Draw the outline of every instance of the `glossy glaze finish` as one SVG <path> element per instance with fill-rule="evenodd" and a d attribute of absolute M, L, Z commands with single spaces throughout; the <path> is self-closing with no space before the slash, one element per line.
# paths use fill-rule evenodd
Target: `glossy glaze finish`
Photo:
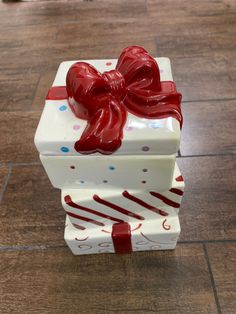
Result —
<path fill-rule="evenodd" d="M 64 238 L 73 254 L 77 255 L 101 253 L 129 253 L 133 251 L 158 250 L 174 249 L 176 245 L 180 232 L 180 228 L 178 214 L 181 201 L 184 190 L 184 181 L 176 164 L 171 189 L 162 192 L 158 191 L 126 190 L 125 191 L 117 189 L 113 190 L 82 190 L 76 189 L 70 190 L 66 189 L 62 190 L 61 199 L 64 208 L 67 214 Z"/>
<path fill-rule="evenodd" d="M 177 214 L 167 219 L 161 219 L 148 222 L 144 224 L 134 223 L 129 224 L 130 228 L 130 236 L 128 232 L 124 238 L 118 231 L 118 239 L 125 241 L 125 250 L 119 251 L 120 246 L 117 247 L 118 242 L 114 238 L 114 226 L 104 227 L 99 227 L 92 229 L 81 230 L 76 224 L 73 225 L 67 215 L 64 235 L 64 239 L 74 255 L 79 255 L 103 253 L 126 253 L 138 251 L 161 250 L 173 250 L 176 246 L 177 241 L 180 233 L 180 228 L 178 215 Z"/>
<path fill-rule="evenodd" d="M 128 112 L 126 122 L 123 128 L 123 139 L 120 148 L 112 155 L 150 155 L 159 154 L 157 155 L 173 154 L 178 150 L 180 138 L 180 126 L 178 121 L 172 117 L 160 119 L 148 119 L 139 117 Z M 76 150 L 74 146 L 78 139 L 84 134 L 88 120 L 78 119 L 73 113 L 70 107 L 67 98 L 63 100 L 46 100 L 45 106 L 41 118 L 35 137 L 35 143 L 40 153 L 46 155 L 80 155 Z M 170 62 L 168 58 L 157 58 L 156 60 L 160 69 L 161 84 L 165 81 L 172 81 Z M 66 74 L 75 61 L 69 61 L 61 64 L 57 73 L 53 86 L 65 86 L 66 82 Z M 117 60 L 86 60 L 86 62 L 91 64 L 100 72 L 110 72 L 107 70 L 116 68 Z M 67 149 L 64 152 L 62 149 L 63 147 Z M 99 155 L 99 153 L 95 153 L 92 155 Z M 64 92 L 60 91 L 61 95 Z"/>
<path fill-rule="evenodd" d="M 107 71 L 102 74 L 98 71 L 90 64 L 83 62 L 78 62 L 72 65 L 67 73 L 66 84 L 67 97 L 71 108 L 73 112 L 78 118 L 87 120 L 87 125 L 79 140 L 75 142 L 74 148 L 78 152 L 84 154 L 89 154 L 98 152 L 104 154 L 110 154 L 116 151 L 121 145 L 123 134 L 123 130 L 127 117 L 127 110 L 133 114 L 148 119 L 152 118 L 159 119 L 169 117 L 173 117 L 179 121 L 182 127 L 182 116 L 180 106 L 181 96 L 176 90 L 175 84 L 170 81 L 164 82 L 160 82 L 160 75 L 158 66 L 155 60 L 142 47 L 132 46 L 123 50 L 121 55 L 118 60 L 115 70 Z M 53 87 L 47 96 L 47 100 L 54 100 L 63 99 L 66 94 L 62 91 L 64 87 Z"/>
<path fill-rule="evenodd" d="M 111 154 L 120 147 L 123 136 L 123 129 L 127 116 L 127 110 L 133 114 L 143 118 L 161 119 L 163 118 L 172 117 L 178 120 L 182 127 L 182 116 L 180 106 L 181 98 L 181 94 L 177 93 L 176 88 L 174 83 L 170 81 L 164 82 L 160 82 L 160 75 L 158 66 L 154 58 L 149 55 L 144 48 L 136 46 L 131 46 L 123 50 L 118 60 L 115 70 L 107 71 L 102 74 L 98 71 L 90 64 L 83 62 L 78 62 L 71 66 L 67 74 L 66 83 L 66 87 L 70 106 L 73 112 L 78 118 L 87 120 L 87 125 L 79 140 L 75 144 L 75 150 L 80 153 L 85 154 L 89 154 L 99 152 L 103 154 Z"/>
<path fill-rule="evenodd" d="M 149 221 L 161 220 L 163 221 L 178 214 L 184 189 L 184 182 L 175 180 L 181 175 L 176 164 L 172 183 L 170 188 L 163 191 L 160 191 L 154 188 L 149 190 L 133 189 L 129 188 L 125 190 L 121 189 L 82 189 L 63 189 L 61 193 L 61 202 L 71 222 L 81 226 L 85 229 L 96 228 L 99 222 L 103 228 L 114 224 L 126 222 L 128 223 L 145 224 Z"/>
<path fill-rule="evenodd" d="M 79 158 L 76 156 L 69 156 L 65 157 L 61 156 L 48 156 L 40 155 L 41 161 L 46 171 L 53 186 L 61 189 L 65 188 L 80 189 L 134 189 L 145 190 L 149 189 L 160 190 L 162 191 L 171 187 L 172 179 L 175 163 L 175 155 L 157 156 L 80 156 Z"/>

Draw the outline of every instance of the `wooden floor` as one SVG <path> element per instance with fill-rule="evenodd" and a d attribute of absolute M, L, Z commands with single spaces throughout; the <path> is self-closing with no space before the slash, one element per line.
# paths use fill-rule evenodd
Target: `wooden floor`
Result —
<path fill-rule="evenodd" d="M 236 313 L 236 100 L 236 0 L 158 1 L 151 0 L 91 1 L 38 1 L 12 4 L 0 3 L 0 197 L 0 313 L 187 313 Z M 34 134 L 44 103 L 44 97 L 53 80 L 58 64 L 65 60 L 117 57 L 123 47 L 134 44 L 143 45 L 153 56 L 166 56 L 171 57 L 175 81 L 183 96 L 184 126 L 180 154 L 178 162 L 186 181 L 186 189 L 180 215 L 182 230 L 180 241 L 175 251 L 139 253 L 128 255 L 107 255 L 74 257 L 64 243 L 63 234 L 65 215 L 60 203 L 60 191 L 52 188 L 39 160 L 33 141 Z"/>

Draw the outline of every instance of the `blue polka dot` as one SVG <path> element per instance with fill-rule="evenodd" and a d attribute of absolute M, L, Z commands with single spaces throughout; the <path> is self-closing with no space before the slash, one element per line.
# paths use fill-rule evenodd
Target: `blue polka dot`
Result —
<path fill-rule="evenodd" d="M 69 148 L 65 147 L 61 147 L 60 149 L 61 151 L 67 153 L 65 152 L 69 152 Z"/>
<path fill-rule="evenodd" d="M 60 112 L 61 111 L 65 111 L 67 108 L 67 106 L 63 105 L 59 107 Z"/>
<path fill-rule="evenodd" d="M 152 123 L 150 123 L 150 127 L 154 129 L 158 129 L 159 128 L 159 124 L 154 122 Z"/>
<path fill-rule="evenodd" d="M 115 167 L 113 166 L 109 166 L 110 171 L 111 170 L 115 170 Z"/>
<path fill-rule="evenodd" d="M 82 180 L 81 181 L 80 179 L 80 183 L 83 184 L 86 182 Z"/>

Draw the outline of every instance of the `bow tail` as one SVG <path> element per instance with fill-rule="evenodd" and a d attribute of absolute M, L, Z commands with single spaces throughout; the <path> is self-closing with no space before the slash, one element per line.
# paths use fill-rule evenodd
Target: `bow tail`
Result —
<path fill-rule="evenodd" d="M 143 118 L 152 119 L 161 119 L 169 117 L 172 117 L 179 121 L 180 125 L 180 128 L 182 128 L 183 119 L 181 111 L 181 98 L 182 98 L 181 94 L 176 92 L 170 93 L 156 93 L 152 91 L 129 91 L 124 101 L 126 107 L 127 107 L 128 111 L 134 114 Z"/>
<path fill-rule="evenodd" d="M 97 110 L 95 114 L 91 118 L 88 122 L 86 127 L 80 139 L 76 142 L 74 146 L 76 151 L 82 154 L 89 154 L 99 152 L 103 154 L 111 154 L 115 151 L 121 146 L 123 135 L 123 128 L 126 121 L 127 113 L 122 103 L 117 100 L 113 98 L 109 97 L 104 107 Z"/>

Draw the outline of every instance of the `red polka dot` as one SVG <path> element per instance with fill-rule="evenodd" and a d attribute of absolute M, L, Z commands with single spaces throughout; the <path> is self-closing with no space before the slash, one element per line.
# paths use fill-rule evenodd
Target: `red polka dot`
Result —
<path fill-rule="evenodd" d="M 112 64 L 112 62 L 106 62 L 107 67 L 108 66 L 111 66 Z"/>

